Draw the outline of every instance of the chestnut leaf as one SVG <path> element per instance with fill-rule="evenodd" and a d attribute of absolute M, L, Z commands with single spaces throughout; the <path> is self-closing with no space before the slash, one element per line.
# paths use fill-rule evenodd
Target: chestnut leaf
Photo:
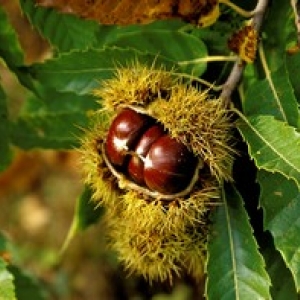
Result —
<path fill-rule="evenodd" d="M 85 230 L 88 227 L 96 223 L 100 219 L 104 212 L 104 208 L 100 206 L 95 202 L 93 202 L 92 197 L 92 190 L 86 186 L 81 195 L 77 199 L 74 216 L 66 238 L 62 247 L 62 253 L 67 249 L 71 241 L 79 231 Z"/>
<path fill-rule="evenodd" d="M 48 295 L 45 288 L 39 280 L 34 276 L 28 272 L 24 271 L 15 265 L 13 264 L 15 257 L 11 254 L 16 254 L 15 247 L 6 236 L 6 235 L 0 232 L 0 298 L 2 300 L 26 300 L 30 299 L 39 300 L 44 300 L 49 299 Z M 3 258 L 7 257 L 5 260 L 1 258 L 3 254 Z"/>
<path fill-rule="evenodd" d="M 295 22 L 290 1 L 280 1 L 280 6 L 273 2 L 266 15 L 267 20 L 264 24 L 264 37 L 262 41 L 265 52 L 267 53 L 266 58 L 268 63 L 268 67 L 270 72 L 274 72 L 280 68 L 284 62 L 289 35 L 295 28 L 294 22 Z M 295 36 L 292 36 L 292 39 L 295 39 Z M 293 73 L 292 76 L 296 76 Z M 294 34 L 296 35 L 296 31 Z"/>
<path fill-rule="evenodd" d="M 3 8 L 0 5 L 0 39 L 1 43 L 0 44 L 0 55 L 10 67 L 19 66 L 23 64 L 24 57 L 23 52 L 16 33 L 5 12 Z"/>
<path fill-rule="evenodd" d="M 287 67 L 291 84 L 293 85 L 294 92 L 298 101 L 298 105 L 300 102 L 300 86 L 299 82 L 300 70 L 300 55 L 298 54 L 296 55 L 287 55 L 286 58 Z"/>
<path fill-rule="evenodd" d="M 271 115 L 280 120 L 287 122 L 289 125 L 300 128 L 298 105 L 293 90 L 285 65 L 283 65 L 276 71 L 272 73 L 268 67 L 266 71 L 266 79 L 260 81 L 256 81 L 250 86 L 245 95 L 244 105 L 243 110 L 245 115 L 249 116 L 258 115 Z"/>
<path fill-rule="evenodd" d="M 271 116 L 255 116 L 247 118 L 241 114 L 239 114 L 241 118 L 239 123 L 238 128 L 248 146 L 250 155 L 255 161 L 257 168 L 272 172 L 278 172 L 284 175 L 286 178 L 291 179 L 300 187 L 300 134 L 295 129 L 284 122 L 277 120 Z"/>
<path fill-rule="evenodd" d="M 83 230 L 97 222 L 102 215 L 104 211 L 104 208 L 92 200 L 92 195 L 93 193 L 89 187 L 85 187 L 85 188 L 81 195 L 77 200 L 76 208 L 75 209 L 74 221 L 76 225 L 77 230 Z"/>
<path fill-rule="evenodd" d="M 144 33 L 150 30 L 162 30 L 160 29 L 176 31 L 187 24 L 178 20 L 156 21 L 149 24 L 121 26 L 113 25 L 107 26 L 94 21 L 81 18 L 79 16 L 67 13 L 60 12 L 56 9 L 42 6 L 37 6 L 33 0 L 20 0 L 21 7 L 32 25 L 40 32 L 40 34 L 48 40 L 50 44 L 60 52 L 72 51 L 76 49 L 86 49 L 92 46 L 99 48 L 103 47 L 107 44 L 113 44 L 125 34 L 137 32 L 137 34 Z M 140 46 L 140 41 L 137 41 L 135 48 Z M 156 46 L 155 42 L 151 47 L 152 48 Z"/>
<path fill-rule="evenodd" d="M 295 39 L 296 33 L 290 34 L 295 31 L 294 18 L 291 5 L 287 0 L 278 5 L 272 5 L 267 15 L 268 20 L 276 20 L 276 22 L 266 22 L 264 28 L 264 34 L 267 38 L 261 39 L 260 48 L 257 55 L 260 60 L 259 68 L 256 65 L 256 71 L 264 73 L 265 78 L 261 80 L 257 75 L 250 78 L 250 82 L 244 81 L 244 84 L 250 84 L 249 88 L 246 90 L 243 111 L 246 116 L 261 115 L 273 115 L 276 119 L 281 120 L 296 128 L 300 128 L 300 124 L 299 111 L 294 89 L 299 89 L 298 79 L 299 77 L 299 64 L 290 71 L 290 67 L 287 63 L 290 58 L 286 56 L 286 49 L 290 39 Z"/>
<path fill-rule="evenodd" d="M 114 25 L 108 26 L 100 24 L 94 21 L 83 20 L 77 16 L 59 12 L 55 9 L 36 6 L 32 0 L 21 0 L 21 6 L 30 21 L 38 30 L 50 43 L 55 48 L 60 51 L 60 53 L 77 49 L 83 50 L 92 47 L 99 48 L 116 46 L 123 48 L 129 48 L 150 53 L 157 55 L 161 55 L 173 60 L 182 62 L 180 71 L 196 75 L 201 75 L 204 71 L 206 67 L 206 63 L 199 63 L 196 59 L 207 55 L 206 47 L 197 34 L 189 33 L 180 30 L 187 24 L 179 20 L 155 21 L 149 24 L 138 25 L 118 26 Z"/>
<path fill-rule="evenodd" d="M 208 245 L 208 255 L 207 270 L 208 278 L 206 284 L 206 293 L 207 299 L 229 300 L 234 299 L 272 299 L 269 292 L 270 284 L 270 280 L 265 270 L 265 264 L 263 258 L 258 250 L 258 246 L 255 240 L 248 216 L 244 207 L 241 197 L 232 185 L 226 185 L 223 194 L 223 203 L 216 211 L 213 217 L 214 223 Z"/>
<path fill-rule="evenodd" d="M 115 39 L 107 43 L 106 46 L 110 47 L 115 46 L 122 48 L 131 48 L 145 53 L 158 54 L 174 62 L 177 68 L 180 68 L 180 72 L 191 74 L 197 77 L 202 75 L 206 69 L 206 63 L 197 61 L 198 58 L 203 58 L 207 56 L 207 52 L 206 47 L 202 40 L 192 35 L 182 32 L 165 29 L 157 29 L 151 30 L 141 30 L 120 35 Z M 173 47 L 169 47 L 171 43 Z"/>
<path fill-rule="evenodd" d="M 187 70 L 189 63 L 185 64 L 185 61 L 206 55 L 201 41 L 198 41 L 199 51 L 195 51 L 195 48 L 188 48 L 185 54 L 180 57 L 181 61 L 176 60 L 177 51 L 175 47 L 175 57 L 168 53 L 161 53 L 158 48 L 156 53 L 143 52 L 131 48 L 123 49 L 115 47 L 100 49 L 91 49 L 84 51 L 75 51 L 63 54 L 57 58 L 51 59 L 41 64 L 35 64 L 28 68 L 32 77 L 45 86 L 53 88 L 61 92 L 72 92 L 80 95 L 87 94 L 100 85 L 101 80 L 112 77 L 116 67 L 127 66 L 137 60 L 141 63 L 152 65 L 154 61 L 157 66 L 164 65 L 167 69 L 171 69 L 175 67 L 176 71 L 183 72 Z M 196 38 L 192 36 L 186 35 L 180 41 L 184 44 L 190 44 L 195 42 Z M 197 75 L 201 75 L 200 73 L 204 72 L 206 64 L 202 64 L 198 71 Z M 180 61 L 185 65 L 180 66 Z M 177 38 L 177 33 L 173 36 Z"/>
<path fill-rule="evenodd" d="M 84 133 L 84 129 L 90 124 L 89 112 L 94 110 L 99 107 L 96 103 L 91 95 L 78 96 L 72 93 L 60 93 L 50 89 L 44 89 L 43 99 L 32 97 L 27 99 L 19 116 L 11 125 L 11 137 L 12 143 L 23 149 L 29 149 L 38 147 L 52 149 L 72 149 L 80 145 L 80 136 Z"/>
<path fill-rule="evenodd" d="M 99 87 L 101 80 L 107 79 L 113 76 L 116 67 L 122 65 L 127 65 L 133 62 L 138 58 L 140 63 L 151 63 L 152 64 L 156 57 L 156 63 L 162 62 L 160 58 L 151 54 L 144 54 L 132 49 L 122 49 L 114 47 L 113 48 L 97 49 L 91 49 L 84 51 L 74 51 L 60 55 L 59 57 L 48 60 L 43 63 L 35 64 L 28 68 L 33 78 L 46 87 L 50 87 L 60 92 L 72 92 L 79 95 L 90 94 L 94 88 Z M 169 61 L 168 65 L 170 68 L 174 65 Z M 167 65 L 167 60 L 163 59 L 163 60 Z"/>
<path fill-rule="evenodd" d="M 96 43 L 97 39 L 96 34 L 100 25 L 95 22 L 81 19 L 73 15 L 61 13 L 54 9 L 47 9 L 36 5 L 34 1 L 30 0 L 19 0 L 23 11 L 25 13 L 32 25 L 36 27 L 43 37 L 44 37 L 49 41 L 51 45 L 61 52 L 74 50 L 75 49 L 85 49 Z"/>
<path fill-rule="evenodd" d="M 287 300 L 285 299 L 293 300 L 297 300 L 298 298 L 296 289 L 294 281 L 292 275 L 290 271 L 287 267 L 280 254 L 275 248 L 273 244 L 273 240 L 268 238 L 269 237 L 265 237 L 263 242 L 264 246 L 262 250 L 261 250 L 267 266 L 267 271 L 271 279 L 272 284 L 271 289 L 271 293 L 272 299 L 281 300 Z M 266 238 L 270 242 L 266 244 Z M 264 233 L 269 234 L 270 233 Z M 280 274 L 280 276 L 277 275 Z M 281 279 L 284 278 L 284 280 Z"/>
<path fill-rule="evenodd" d="M 14 279 L 13 275 L 10 272 L 7 268 L 7 263 L 4 259 L 6 253 L 10 258 L 11 254 L 10 249 L 11 251 L 10 243 L 6 236 L 1 232 L 0 233 L 0 299 L 10 300 L 14 300 L 16 299 L 15 292 L 15 288 L 13 283 Z"/>
<path fill-rule="evenodd" d="M 292 274 L 298 291 L 300 290 L 300 250 L 299 246 L 300 242 L 300 237 L 299 233 L 300 229 L 300 217 L 299 213 L 300 209 L 300 196 L 299 187 L 291 180 L 289 180 L 282 175 L 277 173 L 273 174 L 265 171 L 258 171 L 258 181 L 261 188 L 260 205 L 263 209 L 264 213 L 264 228 L 270 231 L 274 239 L 275 246 L 280 252 L 287 266 L 290 270 Z"/>
<path fill-rule="evenodd" d="M 17 146 L 23 149 L 31 149 L 37 147 L 47 149 L 71 149 L 79 145 L 79 139 L 75 137 L 81 133 L 80 126 L 81 126 L 87 123 L 87 115 L 83 112 L 62 112 L 60 113 L 46 113 L 46 115 L 28 114 L 19 117 L 17 121 L 12 124 L 12 142 Z"/>
<path fill-rule="evenodd" d="M 14 279 L 12 274 L 7 270 L 7 266 L 3 259 L 0 256 L 0 299 L 13 300 L 17 299 L 16 298 L 15 293 L 15 288 L 13 283 Z"/>
<path fill-rule="evenodd" d="M 46 290 L 41 281 L 35 276 L 31 273 L 27 272 L 15 265 L 9 265 L 7 268 L 14 278 L 15 293 L 16 297 L 11 299 L 24 300 L 32 299 L 37 300 L 45 300 L 49 299 L 49 294 Z M 10 300 L 10 298 L 1 298 L 0 294 L 0 299 Z"/>
<path fill-rule="evenodd" d="M 120 38 L 124 35 L 131 33 L 137 33 L 142 32 L 147 34 L 147 32 L 164 30 L 172 32 L 180 31 L 185 27 L 186 29 L 186 23 L 179 20 L 161 20 L 146 24 L 134 24 L 125 26 L 111 25 L 110 26 L 104 25 L 99 24 L 99 29 L 96 34 L 97 38 L 97 44 L 95 45 L 98 49 L 104 47 L 109 44 L 111 45 Z M 141 45 L 136 44 L 137 48 Z"/>
<path fill-rule="evenodd" d="M 0 59 L 2 58 L 7 66 L 16 76 L 20 82 L 22 84 L 29 89 L 33 91 L 36 89 L 32 81 L 30 74 L 29 75 L 25 66 L 24 68 L 24 54 L 16 32 L 4 10 L 0 5 Z"/>
<path fill-rule="evenodd" d="M 3 90 L 1 86 L 0 87 L 0 137 L 1 135 L 0 151 L 1 155 L 0 156 L 0 171 L 4 170 L 10 163 L 12 158 L 12 154 L 11 152 L 9 142 L 10 144 L 10 123 L 8 117 L 8 111 L 6 103 L 6 97 Z"/>

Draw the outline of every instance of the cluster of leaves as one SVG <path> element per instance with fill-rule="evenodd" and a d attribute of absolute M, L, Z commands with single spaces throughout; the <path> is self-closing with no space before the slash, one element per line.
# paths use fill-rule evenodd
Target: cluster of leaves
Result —
<path fill-rule="evenodd" d="M 237 159 L 236 164 L 242 175 L 244 184 L 237 178 L 236 185 L 226 185 L 223 192 L 224 204 L 215 211 L 213 229 L 208 248 L 206 295 L 208 299 L 296 299 L 300 286 L 300 213 L 300 161 L 299 108 L 300 90 L 297 81 L 300 70 L 300 54 L 289 56 L 285 51 L 296 35 L 292 10 L 287 0 L 271 6 L 264 24 L 258 59 L 253 65 L 247 66 L 240 91 L 234 100 L 239 109 L 238 130 L 249 150 L 244 153 L 253 159 L 254 163 L 244 162 L 243 157 Z M 1 135 L 0 152 L 0 170 L 4 170 L 12 160 L 11 145 L 26 149 L 38 148 L 51 149 L 73 149 L 78 147 L 80 135 L 89 124 L 90 112 L 100 107 L 90 92 L 101 84 L 101 80 L 111 77 L 117 65 L 126 65 L 135 60 L 149 64 L 156 62 L 170 69 L 175 68 L 179 72 L 220 82 L 224 81 L 231 67 L 220 63 L 206 64 L 205 59 L 208 55 L 229 54 L 226 41 L 234 29 L 238 17 L 228 12 L 212 27 L 205 29 L 196 28 L 180 21 L 158 21 L 147 25 L 107 26 L 41 7 L 36 7 L 33 0 L 20 0 L 22 10 L 39 33 L 48 40 L 52 47 L 53 57 L 42 63 L 24 65 L 24 55 L 15 32 L 0 6 L 0 56 L 7 66 L 27 89 L 29 93 L 18 116 L 13 120 L 8 116 L 7 101 L 4 91 L 0 85 L 0 131 Z M 71 233 L 83 229 L 96 222 L 101 214 L 101 209 L 95 211 L 89 202 L 90 193 L 87 189 L 78 200 Z M 0 257 L 0 273 L 5 282 L 0 282 L 0 298 L 15 299 L 12 272 Z M 260 190 L 256 194 L 250 190 L 256 188 L 258 182 Z M 250 165 L 253 172 L 248 172 L 246 165 Z"/>

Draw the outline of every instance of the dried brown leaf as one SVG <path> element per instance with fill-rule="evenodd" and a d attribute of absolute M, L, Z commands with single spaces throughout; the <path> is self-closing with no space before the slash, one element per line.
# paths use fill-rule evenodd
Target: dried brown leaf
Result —
<path fill-rule="evenodd" d="M 148 23 L 155 20 L 172 19 L 181 19 L 188 22 L 206 25 L 207 21 L 207 17 L 214 20 L 219 16 L 215 13 L 218 6 L 218 0 L 141 0 L 137 1 L 127 0 L 112 0 L 108 1 L 102 0 L 36 0 L 38 5 L 48 7 L 54 7 L 62 12 L 76 14 L 83 18 L 95 20 L 103 24 L 115 24 L 124 25 L 142 23 Z M 205 18 L 205 22 L 201 22 L 203 17 Z"/>

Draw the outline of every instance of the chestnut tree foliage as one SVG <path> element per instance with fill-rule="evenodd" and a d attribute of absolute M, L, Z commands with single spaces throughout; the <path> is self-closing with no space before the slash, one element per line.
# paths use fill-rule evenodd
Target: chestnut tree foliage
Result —
<path fill-rule="evenodd" d="M 234 184 L 225 184 L 222 190 L 223 203 L 215 210 L 208 246 L 206 293 L 207 299 L 297 299 L 300 288 L 300 136 L 299 108 L 300 90 L 300 51 L 294 47 L 297 43 L 296 15 L 290 1 L 270 1 L 261 29 L 257 57 L 253 64 L 247 64 L 240 82 L 231 99 L 236 112 L 236 146 L 239 153 L 233 168 Z M 61 13 L 51 8 L 37 7 L 33 0 L 20 0 L 23 12 L 42 36 L 48 40 L 52 48 L 53 56 L 42 63 L 25 65 L 23 52 L 16 34 L 3 9 L 0 6 L 0 56 L 3 63 L 30 92 L 16 119 L 11 119 L 8 113 L 6 96 L 0 84 L 0 169 L 5 170 L 13 159 L 11 146 L 29 150 L 34 148 L 51 149 L 73 149 L 78 147 L 83 129 L 89 127 L 90 112 L 102 107 L 91 94 L 101 81 L 111 77 L 116 67 L 135 61 L 151 65 L 153 61 L 177 72 L 203 78 L 218 86 L 225 82 L 234 62 L 208 62 L 208 56 L 231 55 L 226 43 L 229 37 L 244 24 L 245 19 L 228 8 L 221 8 L 222 14 L 218 21 L 210 27 L 202 28 L 177 20 L 159 20 L 145 25 L 104 25 L 72 15 Z M 16 299 L 16 295 L 24 294 L 24 282 L 29 282 L 28 298 L 19 299 L 47 299 L 46 295 L 38 288 L 37 283 L 17 268 L 8 264 L 0 257 L 0 299 Z M 95 209 L 90 202 L 90 192 L 87 188 L 78 199 L 69 238 L 75 233 L 98 221 L 102 213 L 101 209 Z M 253 9 L 257 1 L 236 1 L 246 9 Z M 0 251 L 9 251 L 9 246 L 4 237 L 0 236 Z"/>

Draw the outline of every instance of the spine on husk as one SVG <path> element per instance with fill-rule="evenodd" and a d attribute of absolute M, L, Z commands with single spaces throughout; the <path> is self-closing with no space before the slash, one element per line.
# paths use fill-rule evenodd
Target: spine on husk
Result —
<path fill-rule="evenodd" d="M 207 236 L 210 225 L 210 213 L 216 205 L 220 205 L 219 190 L 224 180 L 231 180 L 231 170 L 234 153 L 232 142 L 232 124 L 231 115 L 223 101 L 210 95 L 210 91 L 185 83 L 183 79 L 175 74 L 162 68 L 149 67 L 135 63 L 131 66 L 117 69 L 114 77 L 103 82 L 99 88 L 94 91 L 94 95 L 100 99 L 102 108 L 96 114 L 94 127 L 87 131 L 82 141 L 82 165 L 86 183 L 92 187 L 94 200 L 106 208 L 105 220 L 110 244 L 118 253 L 121 260 L 129 272 L 141 274 L 149 280 L 169 280 L 186 273 L 198 279 L 202 278 L 206 255 Z M 125 108 L 130 108 L 140 114 L 149 116 L 162 126 L 168 135 L 182 144 L 201 162 L 195 182 L 187 192 L 166 196 L 157 192 L 149 191 L 147 187 L 140 187 L 129 178 L 127 174 L 113 168 L 108 162 L 105 146 L 107 135 L 112 122 Z"/>

